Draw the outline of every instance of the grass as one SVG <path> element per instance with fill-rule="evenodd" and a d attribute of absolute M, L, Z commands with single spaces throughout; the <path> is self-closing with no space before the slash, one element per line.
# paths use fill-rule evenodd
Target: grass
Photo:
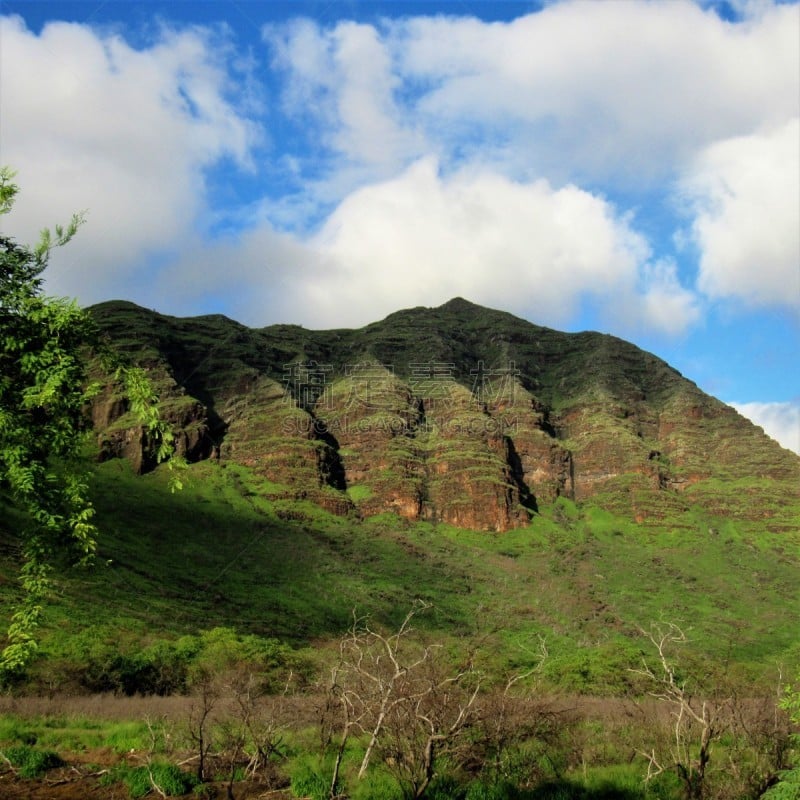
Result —
<path fill-rule="evenodd" d="M 92 715 L 101 710 L 98 704 L 90 699 L 82 699 L 70 713 L 53 713 L 44 708 L 40 710 L 30 702 L 18 703 L 10 713 L 0 713 L 0 747 L 25 745 L 38 748 L 79 753 L 101 748 L 109 748 L 118 754 L 147 749 L 150 743 L 150 732 L 144 719 L 149 710 L 142 703 L 125 705 L 118 713 L 128 714 L 130 718 L 112 720 Z M 166 704 L 162 703 L 156 707 L 160 710 L 166 708 Z"/>
<path fill-rule="evenodd" d="M 684 655 L 749 681 L 773 681 L 777 663 L 789 667 L 800 655 L 796 636 L 800 613 L 795 581 L 800 560 L 800 535 L 772 535 L 756 522 L 716 518 L 694 507 L 659 524 L 639 525 L 599 507 L 563 499 L 543 507 L 528 527 L 497 535 L 462 530 L 442 524 L 411 522 L 386 513 L 363 521 L 328 514 L 314 504 L 276 500 L 256 474 L 241 466 L 203 462 L 189 467 L 183 492 L 169 494 L 166 469 L 138 478 L 123 461 L 101 464 L 93 483 L 101 536 L 97 566 L 88 570 L 65 568 L 56 576 L 57 593 L 48 603 L 41 658 L 32 671 L 37 682 L 66 680 L 72 665 L 94 663 L 99 667 L 120 654 L 134 660 L 159 644 L 220 626 L 282 641 L 304 658 L 318 659 L 317 644 L 337 637 L 350 625 L 353 609 L 388 627 L 396 626 L 416 597 L 434 606 L 418 623 L 428 635 L 463 647 L 481 640 L 480 655 L 493 672 L 532 664 L 540 636 L 550 652 L 543 677 L 554 687 L 581 693 L 621 693 L 632 687 L 629 669 L 649 646 L 641 632 L 660 619 L 683 625 L 689 639 Z M 369 487 L 353 487 L 354 500 L 368 497 Z M 0 587 L 5 600 L 13 599 L 10 580 Z"/>
<path fill-rule="evenodd" d="M 642 757 L 631 758 L 634 751 L 670 739 L 672 720 L 656 700 L 644 701 L 641 709 L 628 699 L 563 697 L 542 699 L 558 721 L 550 735 L 511 744 L 504 752 L 501 770 L 485 769 L 481 775 L 449 770 L 446 757 L 440 762 L 438 789 L 429 796 L 450 800 L 531 800 L 560 797 L 575 800 L 676 800 L 682 795 L 675 775 L 664 776 L 645 788 L 646 763 Z M 13 713 L 0 713 L 0 750 L 19 772 L 30 763 L 33 776 L 62 763 L 85 765 L 85 771 L 104 772 L 103 783 L 108 786 L 124 784 L 132 797 L 143 796 L 154 780 L 167 795 L 188 793 L 197 781 L 174 765 L 183 764 L 186 770 L 197 745 L 191 738 L 189 720 L 198 699 L 190 697 L 18 698 L 3 698 L 2 712 L 13 706 Z M 328 796 L 335 746 L 321 755 L 319 733 L 310 721 L 318 718 L 322 696 L 312 693 L 293 704 L 285 719 L 291 720 L 282 731 L 281 754 L 272 762 L 278 787 L 291 784 L 297 797 Z M 348 742 L 342 765 L 341 788 L 354 800 L 401 798 L 389 765 L 374 762 L 364 782 L 355 778 L 367 739 L 353 735 Z M 227 781 L 231 773 L 240 781 L 243 763 L 224 750 L 234 717 L 225 716 L 237 707 L 220 705 L 208 730 L 217 759 L 209 776 L 218 783 Z M 729 786 L 729 753 L 742 769 L 742 753 L 729 738 L 715 744 L 708 770 L 709 779 L 717 788 Z M 747 797 L 751 795 L 721 791 L 716 796 Z M 125 717 L 138 718 L 138 722 L 125 721 Z"/>
<path fill-rule="evenodd" d="M 123 783 L 127 789 L 130 798 L 134 800 L 150 795 L 156 790 L 163 796 L 182 796 L 190 792 L 197 785 L 197 781 L 192 776 L 173 764 L 162 762 L 155 762 L 145 766 L 135 767 L 121 764 L 113 768 L 103 780 L 101 784 L 110 786 L 117 783 Z"/>
<path fill-rule="evenodd" d="M 287 325 L 253 331 L 219 316 L 180 321 L 122 303 L 102 304 L 93 312 L 124 350 L 144 352 L 169 390 L 166 410 L 176 413 L 198 398 L 220 422 L 221 460 L 190 465 L 183 492 L 169 494 L 165 469 L 137 478 L 125 462 L 109 461 L 96 470 L 93 489 L 101 535 L 97 566 L 91 570 L 59 569 L 33 677 L 40 688 L 71 679 L 76 666 L 122 671 L 146 653 L 157 661 L 158 646 L 221 627 L 280 641 L 312 660 L 349 625 L 354 609 L 388 628 L 398 623 L 416 597 L 435 607 L 421 624 L 429 635 L 462 648 L 481 640 L 484 660 L 495 671 L 533 664 L 532 644 L 543 638 L 550 654 L 543 674 L 553 687 L 582 692 L 625 692 L 632 686 L 628 666 L 637 663 L 647 643 L 641 632 L 660 619 L 679 623 L 688 635 L 687 655 L 708 664 L 723 664 L 742 681 L 766 680 L 779 662 L 789 667 L 800 659 L 797 637 L 800 603 L 795 587 L 800 557 L 800 506 L 791 490 L 797 462 L 659 360 L 618 339 L 591 333 L 566 335 L 531 325 L 508 315 L 455 300 L 439 309 L 411 309 L 357 331 L 314 332 Z M 497 536 L 383 514 L 359 521 L 359 509 L 372 513 L 388 492 L 441 518 L 442 508 L 468 511 L 465 486 L 490 503 L 509 490 L 502 443 L 482 435 L 464 437 L 462 430 L 487 419 L 472 393 L 476 358 L 490 368 L 515 363 L 520 381 L 504 410 L 521 424 L 508 434 L 539 445 L 571 448 L 579 474 L 583 457 L 613 461 L 596 494 L 581 501 L 538 499 L 539 511 L 527 526 Z M 288 364 L 311 360 L 332 368 L 331 400 L 331 422 L 352 411 L 352 420 L 382 431 L 366 444 L 354 433 L 333 444 L 284 431 L 311 418 L 284 398 Z M 24 522 L 10 509 L 0 519 L 0 599 L 9 604 L 15 599 L 15 529 Z M 423 413 L 407 391 L 435 363 L 453 364 L 452 381 L 437 383 L 430 425 L 413 430 Z M 360 476 L 345 489 L 319 467 L 339 457 Z M 371 361 L 372 396 L 348 365 Z M 683 488 L 657 492 L 651 484 L 659 475 Z M 374 401 L 357 412 L 346 405 L 351 397 Z M 316 502 L 339 503 L 340 517 L 325 511 Z"/>
<path fill-rule="evenodd" d="M 63 761 L 58 754 L 53 751 L 45 750 L 26 744 L 8 746 L 0 750 L 0 754 L 16 771 L 20 777 L 29 779 L 38 778 L 48 771 L 62 765 Z"/>
<path fill-rule="evenodd" d="M 179 415 L 196 397 L 228 422 L 220 459 L 190 465 L 182 493 L 170 494 L 166 469 L 139 477 L 121 460 L 100 464 L 92 481 L 101 536 L 96 567 L 85 571 L 59 564 L 42 634 L 40 657 L 19 689 L 87 691 L 88 686 L 119 690 L 158 690 L 155 675 L 183 690 L 189 668 L 257 660 L 266 675 L 290 670 L 308 685 L 321 673 L 355 613 L 386 629 L 396 628 L 416 598 L 433 606 L 413 621 L 419 638 L 442 645 L 455 662 L 469 654 L 491 685 L 538 666 L 543 643 L 548 656 L 536 673 L 538 690 L 580 696 L 641 696 L 649 687 L 630 670 L 655 655 L 646 634 L 653 623 L 679 623 L 689 641 L 672 654 L 701 693 L 729 687 L 749 697 L 774 688 L 779 665 L 790 674 L 800 665 L 798 573 L 800 566 L 800 514 L 791 482 L 797 463 L 775 452 L 720 404 L 698 392 L 661 361 L 609 336 L 559 334 L 459 301 L 437 310 L 413 309 L 361 330 L 320 334 L 287 325 L 254 332 L 221 317 L 177 321 L 117 303 L 96 310 L 104 325 L 122 332 L 124 348 L 146 350 L 165 378 L 189 392 L 169 399 L 167 410 Z M 524 382 L 506 409 L 525 436 L 570 448 L 577 462 L 601 448 L 615 464 L 594 496 L 577 503 L 564 497 L 540 502 L 529 525 L 498 535 L 384 514 L 360 520 L 357 513 L 389 490 L 430 501 L 443 494 L 454 509 L 465 500 L 444 478 L 445 474 L 484 492 L 505 491 L 505 461 L 491 449 L 498 441 L 460 434 L 485 418 L 470 396 L 469 368 L 478 353 L 489 366 L 516 362 Z M 339 368 L 368 359 L 395 367 L 379 373 L 373 398 L 378 407 L 346 420 L 341 405 L 359 387 L 350 379 L 333 384 L 331 421 L 359 422 L 382 432 L 367 447 L 341 425 L 341 459 L 356 463 L 360 477 L 343 491 L 321 480 L 319 461 L 336 456 L 337 444 L 283 435 L 311 418 L 283 399 L 284 365 L 310 359 Z M 625 719 L 584 725 L 582 770 L 574 764 L 517 798 L 658 798 L 660 789 L 644 794 L 641 762 L 624 765 L 643 731 Z M 52 713 L 36 717 L 0 716 L 0 747 L 17 748 L 20 764 L 33 753 L 88 751 L 103 746 L 122 752 L 146 750 L 151 736 L 144 722 L 122 719 L 97 721 L 89 714 Z M 414 370 L 431 361 L 460 365 L 427 421 L 411 436 L 417 413 L 406 392 Z M 8 609 L 16 598 L 16 529 L 26 521 L 0 500 L 0 599 Z M 297 790 L 313 794 L 314 768 L 295 747 Z M 151 779 L 132 767 L 114 778 L 142 792 Z M 313 501 L 349 497 L 350 507 L 337 517 Z M 390 778 L 376 773 L 361 794 L 389 791 Z M 651 483 L 658 474 L 682 488 L 654 493 Z M 636 461 L 652 472 L 627 469 Z M 684 419 L 681 433 L 668 429 Z"/>

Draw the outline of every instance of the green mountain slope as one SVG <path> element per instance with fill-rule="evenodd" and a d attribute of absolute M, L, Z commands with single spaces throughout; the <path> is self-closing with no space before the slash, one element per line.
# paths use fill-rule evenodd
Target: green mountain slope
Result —
<path fill-rule="evenodd" d="M 410 308 L 359 330 L 314 331 L 283 325 L 251 330 L 220 316 L 176 320 L 118 301 L 93 308 L 93 313 L 116 345 L 143 359 L 160 378 L 169 416 L 190 459 L 213 457 L 250 466 L 294 497 L 307 497 L 340 514 L 355 509 L 364 516 L 391 510 L 409 518 L 442 521 L 477 529 L 504 530 L 526 524 L 537 505 L 563 495 L 578 500 L 600 496 L 605 507 L 641 521 L 700 503 L 712 505 L 719 513 L 763 520 L 770 530 L 791 530 L 800 500 L 800 458 L 780 447 L 732 409 L 704 393 L 660 359 L 614 337 L 595 333 L 567 334 L 536 326 L 507 314 L 456 299 L 437 309 Z M 129 455 L 142 468 L 146 459 L 111 390 L 94 410 L 97 427 L 112 431 L 105 446 L 108 453 Z"/>
<path fill-rule="evenodd" d="M 281 640 L 314 660 L 349 626 L 354 609 L 386 625 L 397 624 L 417 597 L 434 605 L 421 625 L 456 652 L 472 646 L 495 672 L 532 663 L 533 642 L 547 641 L 546 681 L 571 691 L 624 692 L 643 648 L 641 629 L 660 619 L 678 623 L 689 633 L 691 657 L 702 660 L 705 673 L 724 671 L 738 680 L 773 680 L 775 667 L 799 661 L 800 459 L 655 357 L 613 337 L 593 333 L 563 334 L 456 299 L 440 308 L 402 311 L 363 329 L 316 332 L 289 325 L 252 330 L 220 316 L 176 320 L 118 301 L 92 309 L 113 342 L 147 366 L 162 392 L 162 407 L 190 461 L 182 492 L 170 494 L 166 467 L 151 468 L 147 446 L 111 382 L 92 410 L 102 457 L 93 484 L 101 536 L 98 566 L 88 572 L 62 566 L 43 639 L 43 656 L 29 675 L 34 683 L 87 689 L 116 657 L 177 647 L 181 636 L 220 627 Z M 0 518 L 0 597 L 8 604 L 16 597 L 14 531 L 21 522 L 8 506 Z"/>
<path fill-rule="evenodd" d="M 429 635 L 455 649 L 477 646 L 484 665 L 497 673 L 532 662 L 539 636 L 548 643 L 547 682 L 573 692 L 624 692 L 644 646 L 641 629 L 666 619 L 684 626 L 689 636 L 691 657 L 702 660 L 704 675 L 725 671 L 738 680 L 771 682 L 778 664 L 786 666 L 800 659 L 796 634 L 800 617 L 796 578 L 800 565 L 800 537 L 766 533 L 760 523 L 719 519 L 697 507 L 672 518 L 668 523 L 641 525 L 603 510 L 589 501 L 579 506 L 564 498 L 543 509 L 528 526 L 498 536 L 384 514 L 363 521 L 326 512 L 313 503 L 277 499 L 252 469 L 206 461 L 190 466 L 184 491 L 171 495 L 165 469 L 137 477 L 124 460 L 101 464 L 94 482 L 101 538 L 98 564 L 88 571 L 63 566 L 47 615 L 42 658 L 32 669 L 33 680 L 74 689 L 99 688 L 80 675 L 123 653 L 133 658 L 156 643 L 220 626 L 280 640 L 318 659 L 319 648 L 346 631 L 354 610 L 386 626 L 397 625 L 416 598 L 434 605 L 421 623 Z M 2 563 L 2 597 L 12 600 L 14 564 L 7 551 Z M 10 532 L 3 522 L 0 535 L 7 543 Z"/>

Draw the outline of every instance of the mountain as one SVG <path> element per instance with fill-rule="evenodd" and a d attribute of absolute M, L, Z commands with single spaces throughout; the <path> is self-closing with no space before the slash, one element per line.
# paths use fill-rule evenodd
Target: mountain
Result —
<path fill-rule="evenodd" d="M 431 606 L 419 630 L 459 658 L 475 650 L 488 674 L 499 676 L 536 667 L 539 641 L 550 652 L 541 673 L 547 687 L 575 693 L 618 694 L 634 690 L 631 669 L 641 664 L 644 630 L 657 621 L 679 624 L 689 637 L 682 659 L 699 675 L 736 683 L 747 698 L 756 684 L 774 690 L 776 664 L 792 675 L 800 662 L 798 572 L 800 568 L 800 461 L 733 410 L 704 393 L 664 362 L 624 341 L 597 333 L 564 334 L 457 299 L 439 308 L 411 308 L 357 330 L 313 331 L 286 324 L 253 330 L 219 315 L 180 320 L 119 301 L 91 309 L 112 343 L 148 368 L 189 467 L 178 473 L 185 488 L 171 494 L 169 469 L 154 466 L 141 430 L 114 381 L 95 365 L 92 375 L 103 387 L 92 408 L 101 461 L 91 473 L 90 488 L 99 533 L 96 565 L 75 569 L 67 553 L 54 567 L 38 658 L 25 679 L 31 691 L 154 691 L 151 677 L 173 675 L 172 690 L 180 690 L 199 637 L 257 636 L 289 646 L 312 682 L 357 614 L 368 616 L 383 630 L 397 629 L 415 601 Z M 0 605 L 11 610 L 19 600 L 19 536 L 25 515 L 0 492 Z"/>
<path fill-rule="evenodd" d="M 90 309 L 112 343 L 148 368 L 162 397 L 162 413 L 174 426 L 179 448 L 189 461 L 210 459 L 247 466 L 262 480 L 262 488 L 291 515 L 291 503 L 306 499 L 335 514 L 368 518 L 390 512 L 409 519 L 448 523 L 461 528 L 499 532 L 526 525 L 541 506 L 563 496 L 579 503 L 586 501 L 640 523 L 668 520 L 695 506 L 722 517 L 762 522 L 765 530 L 778 533 L 795 529 L 800 501 L 800 460 L 731 408 L 704 393 L 665 362 L 623 340 L 602 333 L 562 333 L 456 298 L 441 307 L 404 309 L 363 328 L 315 331 L 288 324 L 251 329 L 220 315 L 178 319 L 115 300 Z M 140 473 L 152 468 L 146 443 L 113 382 L 97 373 L 105 388 L 91 409 L 103 459 L 125 455 Z"/>

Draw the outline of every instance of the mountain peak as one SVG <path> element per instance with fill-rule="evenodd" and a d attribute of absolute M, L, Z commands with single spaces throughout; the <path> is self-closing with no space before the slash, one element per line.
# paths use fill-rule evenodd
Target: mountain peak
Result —
<path fill-rule="evenodd" d="M 213 456 L 249 466 L 291 497 L 313 498 L 331 511 L 369 516 L 389 511 L 405 516 L 497 531 L 526 524 L 531 512 L 563 495 L 599 503 L 644 521 L 696 505 L 717 507 L 742 517 L 769 518 L 774 531 L 786 524 L 774 509 L 800 478 L 800 459 L 782 449 L 732 409 L 704 393 L 661 360 L 620 339 L 595 333 L 565 334 L 456 297 L 439 307 L 406 309 L 358 330 L 312 331 L 285 325 L 250 330 L 217 315 L 187 320 L 158 316 L 126 304 L 93 310 L 102 328 L 131 354 L 139 347 L 162 384 L 158 389 L 169 401 L 164 413 L 175 425 L 176 440 L 189 460 Z M 113 417 L 114 397 L 99 398 L 94 417 L 107 429 L 108 455 L 120 452 L 142 437 L 129 435 Z"/>
<path fill-rule="evenodd" d="M 469 301 L 459 296 L 458 296 L 451 299 L 436 309 L 437 310 L 443 310 L 453 312 L 472 311 L 478 309 L 483 309 L 484 307 Z"/>

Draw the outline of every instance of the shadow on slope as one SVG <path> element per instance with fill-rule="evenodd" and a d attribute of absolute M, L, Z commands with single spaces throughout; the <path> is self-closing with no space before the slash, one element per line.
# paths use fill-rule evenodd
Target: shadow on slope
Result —
<path fill-rule="evenodd" d="M 443 596 L 443 582 L 452 578 L 453 569 L 432 558 L 410 560 L 398 542 L 372 535 L 352 520 L 327 514 L 314 504 L 270 499 L 271 485 L 260 480 L 251 484 L 247 469 L 207 462 L 191 466 L 184 490 L 170 495 L 164 468 L 144 477 L 134 476 L 127 461 L 113 461 L 99 466 L 94 488 L 100 537 L 97 566 L 93 570 L 64 572 L 62 588 L 73 620 L 80 625 L 75 613 L 87 615 L 84 624 L 97 624 L 97 613 L 177 632 L 231 625 L 242 631 L 281 638 L 298 644 L 338 635 L 350 625 L 354 608 L 391 627 L 402 619 L 414 598 L 436 600 L 437 616 L 455 630 L 466 623 L 466 613 L 454 596 Z"/>

